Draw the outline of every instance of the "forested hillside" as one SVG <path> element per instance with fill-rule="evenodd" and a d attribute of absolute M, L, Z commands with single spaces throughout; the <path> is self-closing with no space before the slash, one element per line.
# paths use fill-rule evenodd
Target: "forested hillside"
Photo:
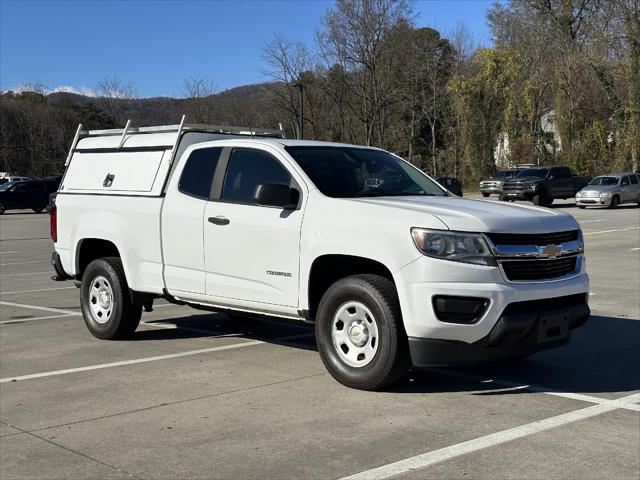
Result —
<path fill-rule="evenodd" d="M 508 138 L 507 163 L 566 163 L 581 175 L 637 168 L 640 137 L 640 8 L 637 0 L 514 0 L 495 4 L 488 14 L 493 46 L 478 46 L 463 24 L 449 33 L 417 27 L 412 2 L 405 0 L 338 0 L 322 19 L 313 44 L 309 45 L 276 34 L 264 48 L 269 83 L 244 86 L 216 93 L 210 80 L 186 77 L 183 98 L 136 98 L 134 82 L 108 78 L 99 85 L 97 98 L 65 93 L 45 94 L 46 88 L 35 84 L 20 93 L 6 92 L 0 96 L 0 170 L 32 175 L 43 175 L 59 172 L 75 128 L 81 121 L 88 129 L 122 126 L 129 117 L 137 125 L 177 123 L 184 112 L 192 122 L 272 127 L 282 123 L 289 136 L 296 136 L 299 126 L 299 94 L 303 92 L 305 138 L 348 142 L 383 147 L 398 153 L 430 173 L 449 173 L 471 183 L 495 169 L 494 151 L 498 140 Z"/>

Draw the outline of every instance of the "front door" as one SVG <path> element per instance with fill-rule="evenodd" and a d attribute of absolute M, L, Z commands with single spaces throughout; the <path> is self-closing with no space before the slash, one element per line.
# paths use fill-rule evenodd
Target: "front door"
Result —
<path fill-rule="evenodd" d="M 296 182 L 282 162 L 266 151 L 250 148 L 232 148 L 228 158 L 228 163 L 218 198 L 207 203 L 204 216 L 205 265 L 207 296 L 228 298 L 227 304 L 237 300 L 296 307 L 298 300 L 300 230 L 303 214 L 302 209 L 288 210 L 257 205 L 253 199 L 257 186 L 264 183 L 283 183 L 294 186 Z"/>

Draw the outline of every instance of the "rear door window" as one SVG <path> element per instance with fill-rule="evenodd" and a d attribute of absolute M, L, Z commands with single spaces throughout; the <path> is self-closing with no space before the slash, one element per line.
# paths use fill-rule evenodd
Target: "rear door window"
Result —
<path fill-rule="evenodd" d="M 629 178 L 630 177 L 626 176 L 622 178 L 621 183 L 622 186 L 629 185 L 630 183 Z"/>
<path fill-rule="evenodd" d="M 187 195 L 204 199 L 209 199 L 213 177 L 222 149 L 222 147 L 216 148 L 207 148 L 197 149 L 192 152 L 186 162 L 180 178 L 178 187 L 179 191 Z"/>
<path fill-rule="evenodd" d="M 631 175 L 629 176 L 631 183 L 632 184 L 638 184 L 638 179 L 637 175 Z"/>

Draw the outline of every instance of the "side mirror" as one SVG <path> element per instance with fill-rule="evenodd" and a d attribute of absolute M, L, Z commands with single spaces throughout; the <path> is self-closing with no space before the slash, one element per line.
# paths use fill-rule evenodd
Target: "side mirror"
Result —
<path fill-rule="evenodd" d="M 552 175 L 551 174 L 548 178 L 548 180 L 554 180 L 555 177 Z"/>
<path fill-rule="evenodd" d="M 293 189 L 288 185 L 272 183 L 259 184 L 255 191 L 254 200 L 259 205 L 277 207 L 284 209 L 291 210 L 296 208 L 298 194 L 297 190 Z"/>

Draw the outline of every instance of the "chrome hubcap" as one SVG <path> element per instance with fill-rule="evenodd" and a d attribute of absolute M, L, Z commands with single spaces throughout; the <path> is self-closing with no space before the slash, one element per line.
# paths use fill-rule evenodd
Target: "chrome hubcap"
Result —
<path fill-rule="evenodd" d="M 370 310 L 362 303 L 355 301 L 345 303 L 339 307 L 332 321 L 332 338 L 335 350 L 345 363 L 353 367 L 364 367 L 372 361 L 377 351 L 379 342 L 377 324 Z"/>
<path fill-rule="evenodd" d="M 113 291 L 111 286 L 107 279 L 102 276 L 98 276 L 93 281 L 88 294 L 92 318 L 98 323 L 103 324 L 109 321 L 113 311 L 114 304 Z"/>

